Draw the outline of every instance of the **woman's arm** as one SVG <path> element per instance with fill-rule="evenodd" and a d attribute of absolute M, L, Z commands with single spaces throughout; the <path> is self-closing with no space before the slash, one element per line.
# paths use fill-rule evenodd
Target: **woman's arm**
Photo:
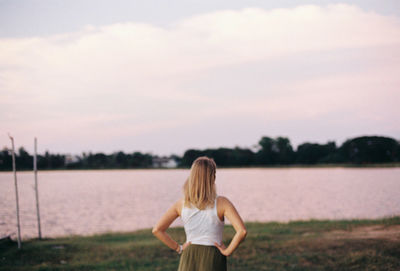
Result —
<path fill-rule="evenodd" d="M 174 220 L 178 217 L 179 217 L 178 208 L 180 204 L 180 201 L 178 201 L 172 205 L 161 218 L 155 226 L 153 227 L 152 232 L 156 237 L 169 247 L 174 250 L 179 251 L 179 244 L 175 241 L 165 232 Z M 183 244 L 183 249 L 185 249 L 190 243 L 191 242 Z"/>
<path fill-rule="evenodd" d="M 223 202 L 222 206 L 224 211 L 224 216 L 226 216 L 229 220 L 233 226 L 236 232 L 228 247 L 227 246 L 226 248 L 224 244 L 221 244 L 215 243 L 216 246 L 220 251 L 223 255 L 228 256 L 232 254 L 239 245 L 245 238 L 247 234 L 247 231 L 243 222 L 241 218 L 233 204 L 225 197 L 221 197 L 223 198 Z"/>

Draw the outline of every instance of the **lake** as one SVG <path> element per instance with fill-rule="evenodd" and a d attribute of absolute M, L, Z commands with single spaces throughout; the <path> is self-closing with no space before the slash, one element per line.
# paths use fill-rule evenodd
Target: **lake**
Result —
<path fill-rule="evenodd" d="M 400 168 L 255 168 L 217 169 L 217 194 L 226 196 L 233 202 L 244 221 L 255 221 L 266 222 L 273 221 L 286 222 L 294 220 L 326 219 L 377 218 L 400 215 Z M 189 169 L 153 169 L 149 170 L 97 170 L 75 171 L 40 171 L 38 175 L 42 233 L 43 237 L 54 237 L 70 235 L 88 235 L 113 231 L 130 231 L 152 227 L 162 215 L 182 194 L 182 186 L 189 173 Z M 37 224 L 33 172 L 17 172 L 20 204 L 21 235 L 25 238 L 37 237 Z M 14 181 L 12 172 L 2 172 L 0 176 L 0 236 L 11 234 L 15 239 L 17 231 L 16 226 Z M 181 226 L 180 217 L 171 226 Z"/>

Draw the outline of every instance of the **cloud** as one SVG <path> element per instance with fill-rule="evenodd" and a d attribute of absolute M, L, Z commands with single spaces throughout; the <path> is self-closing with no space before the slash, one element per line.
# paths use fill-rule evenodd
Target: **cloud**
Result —
<path fill-rule="evenodd" d="M 75 140 L 101 144 L 119 135 L 126 137 L 161 132 L 168 127 L 182 127 L 213 118 L 226 118 L 245 115 L 249 118 L 264 116 L 266 122 L 276 120 L 295 121 L 343 110 L 349 110 L 363 116 L 374 114 L 386 119 L 398 111 L 392 103 L 394 97 L 398 98 L 399 81 L 396 74 L 400 67 L 400 18 L 364 11 L 356 6 L 341 4 L 323 6 L 310 5 L 287 9 L 271 9 L 248 8 L 238 11 L 228 10 L 196 15 L 163 27 L 131 22 L 100 26 L 84 26 L 81 31 L 50 36 L 0 40 L 0 119 L 2 127 L 20 137 L 22 142 L 28 144 L 33 134 L 42 136 L 52 149 L 57 148 L 57 138 L 64 138 L 73 132 Z M 372 98 L 376 103 L 372 111 L 368 106 Z M 74 149 L 72 144 L 64 147 Z M 128 144 L 121 142 L 121 148 Z"/>

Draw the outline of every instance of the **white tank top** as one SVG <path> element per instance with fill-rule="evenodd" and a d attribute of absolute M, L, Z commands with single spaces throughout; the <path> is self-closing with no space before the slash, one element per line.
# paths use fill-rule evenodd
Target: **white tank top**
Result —
<path fill-rule="evenodd" d="M 210 246 L 215 246 L 214 241 L 221 245 L 224 225 L 224 221 L 220 220 L 217 213 L 217 197 L 216 199 L 213 208 L 208 208 L 200 211 L 197 207 L 189 208 L 183 205 L 181 213 L 181 217 L 184 225 L 184 229 L 186 234 L 186 242 L 190 242 L 193 244 L 205 245 Z"/>

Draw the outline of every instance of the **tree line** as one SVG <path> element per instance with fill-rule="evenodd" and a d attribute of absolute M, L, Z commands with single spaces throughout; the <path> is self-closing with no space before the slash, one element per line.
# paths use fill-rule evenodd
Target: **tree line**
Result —
<path fill-rule="evenodd" d="M 210 148 L 201 150 L 197 149 L 190 149 L 185 151 L 182 157 L 173 154 L 167 158 L 175 161 L 178 167 L 188 168 L 198 156 L 205 156 L 212 157 L 219 167 L 273 166 L 288 165 L 346 164 L 352 164 L 359 165 L 377 163 L 393 163 L 400 162 L 400 142 L 392 138 L 380 136 L 365 136 L 353 138 L 345 141 L 341 146 L 337 146 L 335 142 L 331 141 L 325 144 L 311 143 L 307 142 L 299 145 L 295 151 L 287 137 L 279 137 L 273 138 L 264 136 L 259 141 L 255 150 L 248 148 Z M 74 156 L 63 154 L 52 154 L 46 151 L 44 155 L 38 155 L 38 169 L 114 169 L 137 168 L 154 168 L 154 161 L 160 157 L 149 153 L 133 152 L 134 153 L 115 152 L 111 154 L 97 153 L 84 153 Z M 17 170 L 32 170 L 33 158 L 22 146 L 16 153 Z M 0 153 L 0 170 L 7 171 L 12 170 L 12 159 L 9 148 L 4 148 Z"/>

